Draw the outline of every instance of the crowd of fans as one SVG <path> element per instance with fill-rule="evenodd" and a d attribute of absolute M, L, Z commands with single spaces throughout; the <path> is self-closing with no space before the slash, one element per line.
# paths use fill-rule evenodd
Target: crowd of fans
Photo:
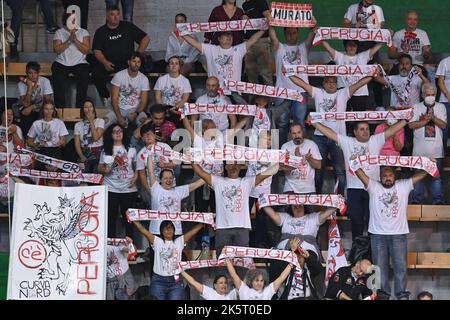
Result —
<path fill-rule="evenodd" d="M 271 299 L 286 282 L 282 299 L 359 299 L 372 296 L 365 282 L 373 270 L 371 260 L 353 261 L 351 266 L 339 269 L 331 278 L 326 292 L 320 292 L 323 285 L 322 257 L 317 240 L 318 229 L 336 210 L 320 210 L 312 206 L 293 205 L 278 212 L 269 206 L 260 210 L 257 205 L 258 196 L 269 193 L 324 194 L 325 167 L 331 163 L 338 185 L 337 192 L 346 196 L 353 240 L 368 231 L 371 238 L 372 262 L 381 268 L 381 287 L 376 294 L 381 298 L 408 299 L 407 282 L 407 209 L 409 194 L 413 190 L 412 203 L 425 204 L 424 172 L 403 172 L 409 179 L 396 180 L 397 172 L 391 168 L 358 169 L 355 176 L 349 173 L 349 164 L 355 155 L 371 154 L 424 156 L 434 159 L 441 172 L 447 144 L 450 90 L 450 57 L 441 61 L 436 72 L 440 98 L 432 70 L 423 65 L 431 56 L 431 46 L 426 31 L 417 28 L 419 19 L 418 12 L 411 10 L 405 13 L 405 28 L 393 33 L 393 47 L 389 49 L 389 57 L 397 60 L 392 69 L 367 77 L 324 77 L 320 84 L 312 86 L 307 75 L 286 77 L 282 69 L 284 64 L 308 64 L 308 56 L 317 26 L 301 41 L 298 28 L 283 28 L 285 43 L 279 40 L 275 29 L 213 33 L 205 33 L 205 43 L 193 35 L 181 36 L 174 30 L 168 38 L 165 61 L 161 64 L 166 72 L 152 88 L 146 75 L 141 71 L 146 59 L 144 53 L 150 42 L 148 35 L 133 23 L 133 1 L 121 0 L 124 21 L 116 1 L 106 1 L 106 24 L 97 29 L 92 39 L 87 30 L 88 1 L 63 1 L 65 7 L 75 3 L 81 7 L 81 28 L 69 30 L 66 24 L 69 14 L 63 15 L 63 28 L 57 28 L 51 14 L 45 14 L 47 1 L 40 0 L 49 32 L 55 32 L 53 47 L 57 56 L 52 66 L 52 81 L 40 75 L 40 63 L 29 61 L 26 66 L 26 78 L 18 83 L 18 109 L 2 110 L 1 127 L 3 134 L 2 153 L 23 145 L 38 153 L 79 163 L 85 173 L 101 173 L 108 188 L 108 237 L 118 237 L 117 219 L 125 214 L 127 209 L 138 207 L 170 212 L 189 210 L 216 213 L 217 228 L 214 232 L 201 224 L 191 227 L 169 221 L 151 222 L 148 227 L 136 221 L 133 225 L 120 218 L 128 237 L 134 237 L 136 229 L 149 241 L 154 253 L 150 294 L 157 299 L 185 299 L 183 278 L 206 299 Z M 203 285 L 185 271 L 180 279 L 168 264 L 190 239 L 199 239 L 203 235 L 213 235 L 217 254 L 227 245 L 277 248 L 291 250 L 297 255 L 301 270 L 291 265 L 274 265 L 267 273 L 260 269 L 248 271 L 244 280 L 235 270 L 231 259 L 225 263 L 230 276 L 216 275 L 213 288 Z M 270 129 L 279 129 L 279 148 L 304 159 L 300 168 L 256 162 L 241 164 L 203 161 L 191 164 L 195 174 L 191 183 L 182 184 L 181 164 L 152 151 L 155 145 L 170 150 L 177 142 L 170 138 L 178 128 L 185 128 L 194 148 L 222 148 L 230 137 L 227 129 L 250 129 L 249 146 L 270 149 L 275 138 Z M 312 100 L 316 112 L 366 111 L 378 107 L 395 109 L 407 106 L 414 107 L 412 119 L 380 123 L 373 132 L 368 122 L 359 122 L 348 128 L 344 122 L 313 123 L 314 133 L 309 137 L 307 121 L 308 100 Z M 323 47 L 334 64 L 377 64 L 382 43 L 346 41 L 342 53 L 323 40 Z M 209 21 L 271 18 L 267 1 L 248 0 L 238 9 L 235 0 L 225 0 L 211 11 Z M 243 80 L 301 91 L 305 102 L 243 95 L 226 91 L 225 80 Z M 368 0 L 349 6 L 342 23 L 345 28 L 384 28 L 383 8 Z M 178 114 L 187 101 L 205 104 L 255 104 L 260 112 L 255 117 L 217 113 L 205 114 L 179 119 Z M 69 74 L 74 75 L 76 86 L 76 104 L 83 120 L 75 124 L 72 143 L 65 123 L 58 118 L 56 108 L 68 107 L 65 96 L 69 83 Z M 136 290 L 128 272 L 117 280 L 114 274 L 109 279 L 111 299 L 127 299 Z M 208 75 L 204 95 L 193 98 L 189 74 L 201 65 L 202 61 Z M 94 101 L 85 95 L 91 78 L 108 111 L 105 117 L 98 117 Z M 430 198 L 432 204 L 444 204 L 442 175 L 431 178 Z M 12 28 L 18 36 L 23 1 L 7 1 L 13 12 Z M 391 89 L 389 105 L 381 105 L 377 96 L 383 87 Z M 391 292 L 389 281 L 389 256 L 393 261 L 395 290 Z M 271 226 L 281 228 L 281 237 L 269 237 Z M 282 188 L 272 182 L 275 174 L 285 179 Z M 180 13 L 175 16 L 175 23 L 187 22 L 186 14 Z M 1 208 L 6 209 L 11 196 L 2 199 Z M 57 169 L 36 164 L 39 171 Z M 423 292 L 417 298 L 432 298 L 431 293 Z M 120 158 L 119 165 L 111 166 L 109 160 Z M 154 90 L 154 102 L 149 107 L 150 91 Z M 237 291 L 228 289 L 230 277 Z M 194 129 L 198 120 L 201 130 Z"/>

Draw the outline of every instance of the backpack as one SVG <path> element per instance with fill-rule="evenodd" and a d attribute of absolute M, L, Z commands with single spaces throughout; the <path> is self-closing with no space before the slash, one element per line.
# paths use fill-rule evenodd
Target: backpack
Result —
<path fill-rule="evenodd" d="M 365 259 L 372 261 L 371 252 L 371 246 L 370 237 L 368 236 L 358 236 L 353 240 L 352 247 L 349 254 L 348 261 L 353 264 L 360 260 Z"/>

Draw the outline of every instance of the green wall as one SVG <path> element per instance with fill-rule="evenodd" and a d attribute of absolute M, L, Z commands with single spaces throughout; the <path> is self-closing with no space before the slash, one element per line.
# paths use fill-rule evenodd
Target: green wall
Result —
<path fill-rule="evenodd" d="M 419 27 L 427 32 L 432 45 L 432 51 L 436 53 L 449 52 L 450 38 L 450 0 L 376 0 L 375 3 L 383 8 L 385 19 L 385 28 L 392 29 L 396 31 L 404 28 L 404 15 L 407 9 L 414 9 L 418 11 L 420 16 Z M 294 0 L 280 0 L 277 2 L 304 3 L 309 3 L 313 4 L 313 14 L 317 19 L 320 26 L 341 26 L 342 21 L 347 9 L 351 4 L 358 3 L 358 0 L 306 0 L 302 1 Z M 342 49 L 341 41 L 333 41 L 332 45 L 340 49 Z M 304 38 L 309 30 L 303 28 L 301 33 Z M 281 40 L 282 36 L 281 28 L 276 28 Z M 314 50 L 324 51 L 322 46 L 317 46 Z M 386 50 L 385 46 L 382 50 Z"/>

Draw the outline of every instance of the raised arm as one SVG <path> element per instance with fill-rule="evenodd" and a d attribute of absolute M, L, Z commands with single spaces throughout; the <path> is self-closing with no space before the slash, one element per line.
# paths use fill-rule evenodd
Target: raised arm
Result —
<path fill-rule="evenodd" d="M 233 280 L 236 289 L 237 287 L 238 291 L 242 283 L 242 280 L 241 280 L 236 272 L 231 259 L 230 258 L 226 258 L 226 263 L 228 271 L 230 275 Z"/>
<path fill-rule="evenodd" d="M 336 143 L 338 143 L 338 136 L 336 132 L 328 127 L 320 123 L 312 123 L 313 126 L 317 129 L 323 134 L 331 140 L 332 140 Z"/>
<path fill-rule="evenodd" d="M 245 42 L 246 44 L 246 49 L 248 50 L 264 35 L 265 31 L 261 30 L 260 30 L 254 34 Z"/>
<path fill-rule="evenodd" d="M 413 185 L 415 185 L 421 180 L 426 177 L 428 173 L 426 171 L 422 170 L 420 170 L 413 175 L 412 180 Z M 438 173 L 441 174 L 443 173 Z"/>
<path fill-rule="evenodd" d="M 313 86 L 310 85 L 304 81 L 300 78 L 296 76 L 289 76 L 289 79 L 296 85 L 302 88 L 307 92 L 309 96 L 312 96 L 313 94 Z"/>
<path fill-rule="evenodd" d="M 182 122 L 186 130 L 188 130 L 189 133 L 191 137 L 191 141 L 193 141 L 195 137 L 195 132 L 188 117 L 184 117 L 182 120 Z"/>
<path fill-rule="evenodd" d="M 185 271 L 182 271 L 181 274 L 186 280 L 199 294 L 203 294 L 203 291 L 204 285 L 197 281 Z"/>
<path fill-rule="evenodd" d="M 319 223 L 322 224 L 337 210 L 334 208 L 329 208 L 324 211 L 320 213 L 319 218 Z"/>
<path fill-rule="evenodd" d="M 152 245 L 155 239 L 155 235 L 148 231 L 141 223 L 137 221 L 133 221 L 133 223 L 141 234 L 146 237 L 148 241 L 149 241 Z"/>
<path fill-rule="evenodd" d="M 334 61 L 335 57 L 336 50 L 332 47 L 331 46 L 327 41 L 323 41 L 321 42 L 326 51 L 329 53 L 330 56 Z"/>
<path fill-rule="evenodd" d="M 260 173 L 261 174 L 256 175 L 255 180 L 255 186 L 258 185 L 266 179 L 274 175 L 278 172 L 279 168 L 279 164 L 277 163 L 269 167 L 265 171 Z"/>
<path fill-rule="evenodd" d="M 280 226 L 281 224 L 281 218 L 280 214 L 271 207 L 264 207 L 263 209 L 264 211 L 270 218 L 274 223 L 275 225 Z"/>
<path fill-rule="evenodd" d="M 293 264 L 288 264 L 284 270 L 276 280 L 274 281 L 273 282 L 274 291 L 277 291 L 282 284 L 289 275 L 294 266 Z"/>
<path fill-rule="evenodd" d="M 312 47 L 312 43 L 314 39 L 316 31 L 317 31 L 317 21 L 315 17 L 312 17 L 312 22 L 314 23 L 314 27 L 311 28 L 311 30 L 308 35 L 305 41 L 305 45 L 308 50 Z"/>
<path fill-rule="evenodd" d="M 349 95 L 351 96 L 359 89 L 365 85 L 367 85 L 371 80 L 372 82 L 373 77 L 369 76 L 368 76 L 361 79 L 349 87 Z"/>
<path fill-rule="evenodd" d="M 279 47 L 280 43 L 277 36 L 276 32 L 274 28 L 270 26 L 269 29 L 269 35 L 271 42 L 271 44 L 273 52 L 277 51 Z"/>
<path fill-rule="evenodd" d="M 189 184 L 189 192 L 191 192 L 195 190 L 204 185 L 205 181 L 202 179 L 200 179 L 196 181 Z"/>
<path fill-rule="evenodd" d="M 203 228 L 203 224 L 201 223 L 199 223 L 196 225 L 191 229 L 184 235 L 184 242 L 186 243 L 194 236 Z"/>
<path fill-rule="evenodd" d="M 373 57 L 381 48 L 383 44 L 384 43 L 377 43 L 375 46 L 370 49 L 369 48 L 369 52 L 370 58 L 374 58 Z"/>
<path fill-rule="evenodd" d="M 211 174 L 208 173 L 204 171 L 201 167 L 194 163 L 191 164 L 191 165 L 196 174 L 202 179 L 209 185 L 212 185 L 212 179 Z"/>
<path fill-rule="evenodd" d="M 403 119 L 402 119 L 395 124 L 384 131 L 385 140 L 389 140 L 388 139 L 393 136 L 401 129 L 407 124 L 407 121 Z"/>
<path fill-rule="evenodd" d="M 154 183 L 157 182 L 156 176 L 155 175 L 153 159 L 153 155 L 151 154 L 150 154 L 147 159 L 148 171 L 149 171 L 150 179 L 150 187 L 153 186 Z"/>
<path fill-rule="evenodd" d="M 364 185 L 367 189 L 370 181 L 370 179 L 366 174 L 361 168 L 360 168 L 356 170 L 355 174 L 361 181 Z"/>
<path fill-rule="evenodd" d="M 199 51 L 202 52 L 202 44 L 195 38 L 190 35 L 184 35 L 186 36 L 182 36 L 184 40 Z"/>

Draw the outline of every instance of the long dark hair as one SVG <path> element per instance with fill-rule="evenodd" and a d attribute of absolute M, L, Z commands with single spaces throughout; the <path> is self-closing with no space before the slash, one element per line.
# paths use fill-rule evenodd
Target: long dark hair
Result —
<path fill-rule="evenodd" d="M 44 101 L 44 103 L 42 105 L 41 110 L 40 110 L 38 119 L 43 119 L 44 117 L 44 106 L 47 105 L 52 105 L 54 109 L 52 116 L 52 119 L 57 118 L 58 118 L 58 113 L 55 104 L 52 100 L 47 100 L 49 101 Z"/>
<path fill-rule="evenodd" d="M 94 111 L 95 118 L 97 118 L 96 108 L 94 102 L 92 98 L 88 97 L 84 100 L 83 105 L 80 109 L 80 118 L 83 118 L 81 119 L 86 120 L 84 110 L 84 104 L 87 102 L 91 103 L 93 107 Z"/>
<path fill-rule="evenodd" d="M 174 223 L 170 220 L 165 220 L 161 222 L 160 227 L 160 233 L 161 239 L 165 242 L 166 240 L 163 235 L 163 231 L 168 225 L 172 225 L 174 232 L 173 242 L 179 237 L 175 235 L 175 233 L 176 229 Z"/>
<path fill-rule="evenodd" d="M 105 131 L 103 137 L 104 144 L 103 146 L 105 155 L 113 155 L 113 150 L 114 142 L 113 144 L 112 134 L 113 128 L 118 127 L 122 129 L 123 134 L 122 143 L 126 150 L 128 151 L 130 146 L 130 138 L 126 130 L 122 125 L 118 124 L 116 124 L 109 126 Z"/>
<path fill-rule="evenodd" d="M 222 0 L 222 5 L 225 5 L 226 4 L 226 0 Z M 236 8 L 237 4 L 237 1 L 235 1 L 234 5 Z"/>

